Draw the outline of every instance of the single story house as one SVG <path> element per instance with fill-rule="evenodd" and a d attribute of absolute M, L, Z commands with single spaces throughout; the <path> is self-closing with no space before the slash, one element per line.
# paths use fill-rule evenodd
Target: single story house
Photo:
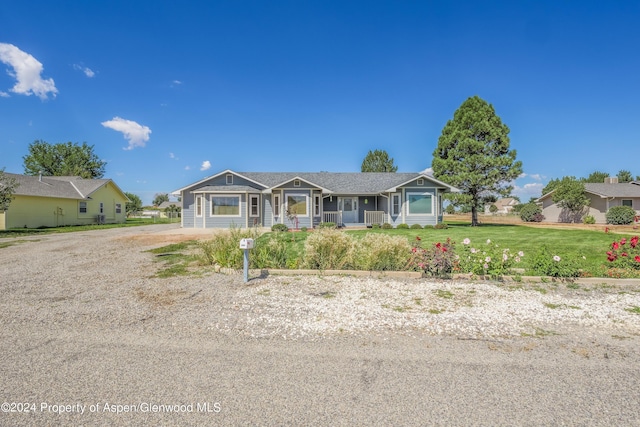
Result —
<path fill-rule="evenodd" d="M 339 173 L 325 172 L 307 173 L 285 172 L 239 172 L 225 170 L 176 190 L 173 194 L 182 197 L 182 228 L 217 228 L 262 226 L 270 227 L 281 222 L 291 228 L 315 227 L 324 222 L 332 222 L 340 226 L 361 226 L 386 223 L 397 225 L 403 223 L 409 224 L 434 225 L 442 221 L 442 195 L 446 192 L 458 192 L 456 188 L 423 173 Z"/>
<path fill-rule="evenodd" d="M 495 202 L 491 203 L 487 203 L 485 206 L 485 214 L 490 215 L 494 214 L 490 210 L 492 205 L 495 205 L 498 209 L 495 214 L 509 214 L 513 210 L 514 206 L 518 205 L 520 203 L 514 198 L 509 197 L 500 199 Z"/>
<path fill-rule="evenodd" d="M 606 213 L 611 207 L 623 205 L 632 207 L 636 212 L 640 211 L 640 182 L 618 183 L 616 179 L 607 178 L 604 183 L 585 183 L 585 194 L 589 198 L 590 202 L 583 212 L 575 216 L 555 204 L 552 199 L 553 191 L 548 193 L 536 200 L 541 207 L 545 222 L 558 222 L 562 223 L 571 222 L 581 222 L 583 217 L 587 215 L 592 215 L 595 219 L 596 223 L 602 224 L 606 224 Z"/>
<path fill-rule="evenodd" d="M 110 179 L 85 179 L 75 176 L 33 176 L 5 173 L 6 177 L 15 179 L 17 185 L 13 198 L 6 211 L 0 211 L 0 229 L 53 227 L 73 225 L 81 225 L 101 223 L 124 223 L 126 219 L 126 204 L 129 200 L 120 188 Z"/>

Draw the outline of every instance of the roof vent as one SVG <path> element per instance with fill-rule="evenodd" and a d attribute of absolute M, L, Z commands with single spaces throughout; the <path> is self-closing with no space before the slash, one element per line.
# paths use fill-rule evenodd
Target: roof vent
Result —
<path fill-rule="evenodd" d="M 619 183 L 617 175 L 616 177 L 608 177 L 604 179 L 604 183 L 607 184 L 617 184 Z"/>

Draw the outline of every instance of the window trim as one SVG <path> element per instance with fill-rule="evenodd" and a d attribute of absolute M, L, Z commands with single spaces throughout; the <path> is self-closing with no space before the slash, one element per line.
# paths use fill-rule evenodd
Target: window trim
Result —
<path fill-rule="evenodd" d="M 297 214 L 298 217 L 309 217 L 309 196 L 308 194 L 298 193 L 290 193 L 286 194 L 286 202 L 287 210 L 289 207 L 289 197 L 298 196 L 304 197 L 305 199 L 305 207 L 306 213 L 304 214 Z"/>
<path fill-rule="evenodd" d="M 402 200 L 401 193 L 397 192 L 399 193 L 392 193 L 391 196 L 391 215 L 394 216 L 399 216 L 401 212 L 402 208 Z M 394 203 L 394 199 L 397 197 L 398 202 L 397 205 L 397 210 Z"/>
<path fill-rule="evenodd" d="M 88 206 L 86 201 L 80 201 L 79 204 L 79 214 L 86 214 L 88 211 Z"/>
<path fill-rule="evenodd" d="M 199 218 L 204 216 L 203 215 L 203 195 L 196 195 L 195 202 L 194 211 L 195 209 L 195 216 Z"/>
<path fill-rule="evenodd" d="M 99 204 L 99 212 L 100 214 L 104 214 L 104 204 L 105 203 L 101 202 Z"/>
<path fill-rule="evenodd" d="M 320 199 L 320 195 L 315 195 L 313 196 L 314 204 L 314 216 L 316 217 L 320 217 L 321 215 L 321 207 L 320 209 L 321 204 Z"/>
<path fill-rule="evenodd" d="M 209 200 L 210 208 L 210 213 L 209 217 L 219 218 L 230 217 L 237 218 L 242 216 L 242 199 L 241 195 L 233 194 L 216 194 L 211 196 Z M 214 214 L 214 207 L 213 202 L 215 197 L 234 198 L 238 198 L 238 214 L 225 215 L 219 214 Z"/>
<path fill-rule="evenodd" d="M 233 185 L 233 174 L 227 174 L 226 177 L 226 185 Z"/>
<path fill-rule="evenodd" d="M 424 179 L 420 178 L 421 179 L 417 179 L 417 185 L 419 186 L 423 186 L 424 184 Z"/>
<path fill-rule="evenodd" d="M 281 208 L 280 203 L 280 194 L 273 194 L 272 202 L 273 206 L 272 205 L 273 216 L 275 217 L 279 217 Z"/>
<path fill-rule="evenodd" d="M 122 212 L 122 204 L 118 203 L 116 203 L 115 206 L 115 213 L 117 214 L 121 214 Z"/>
<path fill-rule="evenodd" d="M 633 199 L 621 199 L 621 206 L 628 206 L 633 208 Z M 630 204 L 626 205 L 623 203 L 626 201 L 630 202 Z"/>
<path fill-rule="evenodd" d="M 407 216 L 435 216 L 434 198 L 434 194 L 431 192 L 406 192 L 407 212 L 406 211 Z M 411 205 L 409 201 L 411 196 L 416 196 L 414 195 L 425 196 L 429 196 L 431 203 L 431 213 L 411 213 Z"/>
<path fill-rule="evenodd" d="M 249 217 L 253 218 L 260 217 L 260 200 L 259 195 L 255 194 L 250 194 L 249 197 L 249 205 L 248 209 L 249 213 Z M 256 212 L 254 215 L 253 210 L 254 206 L 253 204 L 253 200 L 256 200 L 255 209 L 256 207 Z"/>
<path fill-rule="evenodd" d="M 293 181 L 293 186 L 296 187 L 300 187 L 301 185 L 301 181 L 297 179 Z"/>

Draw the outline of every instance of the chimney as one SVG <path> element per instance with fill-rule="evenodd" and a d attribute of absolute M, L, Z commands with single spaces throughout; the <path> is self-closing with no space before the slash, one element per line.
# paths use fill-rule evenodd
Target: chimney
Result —
<path fill-rule="evenodd" d="M 608 177 L 604 179 L 604 183 L 607 184 L 618 184 L 618 177 L 616 176 L 614 177 Z"/>

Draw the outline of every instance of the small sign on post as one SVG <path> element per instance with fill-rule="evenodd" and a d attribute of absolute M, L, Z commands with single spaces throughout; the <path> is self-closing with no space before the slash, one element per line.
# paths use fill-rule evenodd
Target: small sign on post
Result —
<path fill-rule="evenodd" d="M 249 250 L 254 248 L 254 239 L 245 238 L 240 240 L 240 249 L 244 249 L 244 283 L 248 282 L 249 259 Z"/>

